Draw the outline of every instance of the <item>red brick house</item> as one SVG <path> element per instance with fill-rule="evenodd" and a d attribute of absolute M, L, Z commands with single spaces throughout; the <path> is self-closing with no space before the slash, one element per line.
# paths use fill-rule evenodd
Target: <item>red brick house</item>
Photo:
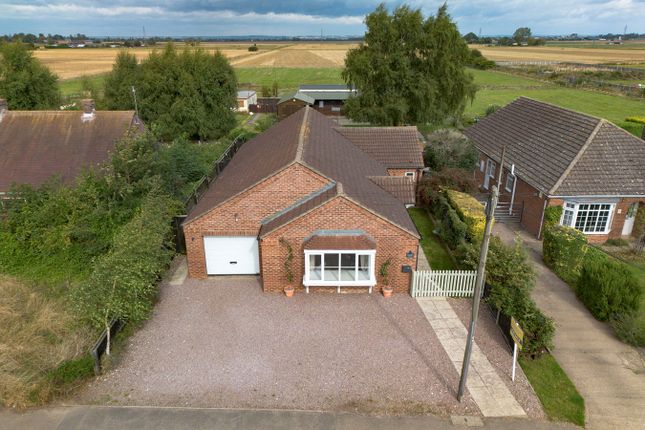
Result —
<path fill-rule="evenodd" d="M 496 183 L 502 147 L 506 146 L 506 157 L 502 178 L 500 202 L 518 217 L 523 227 L 537 237 L 541 236 L 545 207 L 558 205 L 564 208 L 560 223 L 578 229 L 586 234 L 590 242 L 601 243 L 608 239 L 631 235 L 636 213 L 645 207 L 645 141 L 605 120 L 542 102 L 522 97 L 467 128 L 465 133 L 474 143 L 480 154 L 480 160 L 475 177 L 484 192 Z"/>
<path fill-rule="evenodd" d="M 414 202 L 415 179 L 403 176 L 389 176 L 388 167 L 419 173 L 423 167 L 422 150 L 419 141 L 409 139 L 410 133 L 406 128 L 388 131 L 389 139 L 382 138 L 369 148 L 350 140 L 329 118 L 311 108 L 305 107 L 243 145 L 188 216 L 183 225 L 186 241 L 189 276 L 202 279 L 210 275 L 260 274 L 264 291 L 281 291 L 288 285 L 287 266 L 294 275 L 292 286 L 301 289 L 340 289 L 352 287 L 380 288 L 379 269 L 389 259 L 390 286 L 397 292 L 409 291 L 412 270 L 416 269 L 419 235 L 404 206 Z M 370 155 L 384 152 L 384 143 L 400 149 L 383 162 Z M 372 136 L 375 129 L 365 129 L 364 134 Z"/>
<path fill-rule="evenodd" d="M 71 183 L 83 169 L 96 167 L 107 160 L 117 141 L 125 137 L 128 132 L 142 130 L 143 126 L 133 111 L 96 111 L 92 100 L 84 100 L 84 111 L 9 111 L 5 100 L 0 99 L 0 198 L 8 192 L 13 184 L 29 184 L 35 186 L 40 186 L 52 177 L 57 176 L 65 183 Z"/>

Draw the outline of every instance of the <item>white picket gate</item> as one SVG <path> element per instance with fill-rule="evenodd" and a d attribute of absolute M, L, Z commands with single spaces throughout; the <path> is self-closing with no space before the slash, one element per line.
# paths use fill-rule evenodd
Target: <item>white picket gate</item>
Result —
<path fill-rule="evenodd" d="M 430 270 L 428 271 L 414 271 L 411 294 L 414 297 L 469 297 L 473 296 L 476 277 L 476 271 L 455 270 L 448 270 L 436 271 Z"/>

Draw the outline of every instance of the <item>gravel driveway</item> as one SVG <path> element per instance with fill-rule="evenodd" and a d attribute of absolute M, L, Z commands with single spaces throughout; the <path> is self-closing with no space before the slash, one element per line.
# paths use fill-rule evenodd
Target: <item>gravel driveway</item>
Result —
<path fill-rule="evenodd" d="M 347 410 L 371 413 L 393 413 L 480 414 L 469 396 L 460 404 L 455 399 L 458 375 L 415 300 L 403 293 L 386 300 L 379 294 L 350 294 L 300 293 L 289 299 L 280 294 L 263 293 L 255 277 L 225 277 L 205 280 L 187 280 L 181 285 L 162 284 L 159 301 L 151 318 L 129 341 L 120 365 L 94 381 L 80 393 L 76 400 L 81 403 L 242 408 L 276 408 L 314 410 Z"/>

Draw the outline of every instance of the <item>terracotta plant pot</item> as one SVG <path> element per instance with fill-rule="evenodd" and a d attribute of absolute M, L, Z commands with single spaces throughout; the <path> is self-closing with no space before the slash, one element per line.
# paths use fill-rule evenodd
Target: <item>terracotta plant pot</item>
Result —
<path fill-rule="evenodd" d="M 284 288 L 285 295 L 288 297 L 292 297 L 294 294 L 294 287 L 290 286 Z"/>
<path fill-rule="evenodd" d="M 382 290 L 383 296 L 387 298 L 392 296 L 392 292 L 393 292 L 392 288 L 388 286 L 386 286 L 382 288 Z"/>

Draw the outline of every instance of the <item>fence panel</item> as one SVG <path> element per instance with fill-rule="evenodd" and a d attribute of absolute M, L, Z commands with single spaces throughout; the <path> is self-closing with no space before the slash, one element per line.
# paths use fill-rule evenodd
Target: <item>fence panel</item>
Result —
<path fill-rule="evenodd" d="M 456 271 L 414 271 L 411 294 L 414 297 L 472 297 L 474 292 L 476 276 L 476 271 L 454 270 Z"/>

